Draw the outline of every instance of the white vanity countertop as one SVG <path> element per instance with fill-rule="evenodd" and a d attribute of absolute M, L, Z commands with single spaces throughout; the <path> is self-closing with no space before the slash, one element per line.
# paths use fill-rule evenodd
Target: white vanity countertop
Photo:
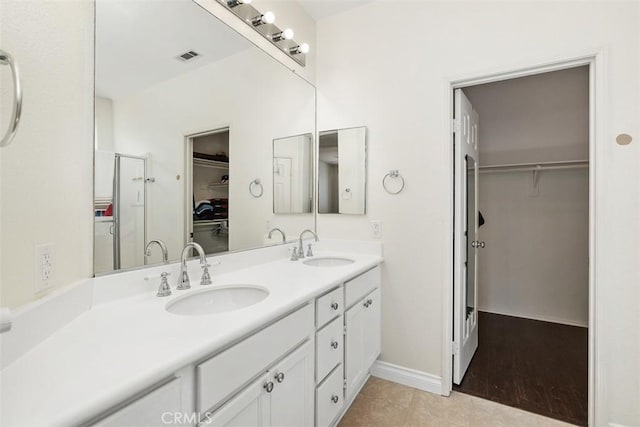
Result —
<path fill-rule="evenodd" d="M 192 277 L 192 290 L 175 292 L 175 277 L 170 281 L 173 293 L 169 298 L 155 297 L 158 282 L 149 283 L 149 292 L 95 306 L 78 317 L 3 370 L 0 376 L 0 422 L 1 426 L 28 425 L 63 425 L 78 424 L 112 407 L 194 362 L 234 342 L 309 301 L 348 279 L 382 263 L 380 256 L 329 252 L 315 256 L 341 256 L 355 260 L 353 264 L 337 267 L 315 267 L 287 260 L 276 261 L 219 275 L 212 275 L 213 285 L 202 287 L 196 284 L 200 277 Z M 213 315 L 185 316 L 168 313 L 165 308 L 168 302 L 189 292 L 226 285 L 257 285 L 269 289 L 269 296 L 257 304 L 235 311 Z"/>

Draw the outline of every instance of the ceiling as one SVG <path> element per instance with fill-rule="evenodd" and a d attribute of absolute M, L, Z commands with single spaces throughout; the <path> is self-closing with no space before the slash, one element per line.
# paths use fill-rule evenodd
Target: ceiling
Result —
<path fill-rule="evenodd" d="M 299 4 L 304 8 L 309 15 L 317 21 L 332 15 L 338 14 L 350 9 L 372 2 L 374 0 L 298 0 Z"/>
<path fill-rule="evenodd" d="M 97 0 L 96 5 L 96 95 L 113 99 L 128 95 L 208 64 L 222 59 L 252 46 L 246 39 L 231 29 L 192 1 L 178 0 L 149 1 L 111 0 Z M 198 52 L 201 56 L 189 62 L 181 62 L 175 57 L 190 50 Z"/>

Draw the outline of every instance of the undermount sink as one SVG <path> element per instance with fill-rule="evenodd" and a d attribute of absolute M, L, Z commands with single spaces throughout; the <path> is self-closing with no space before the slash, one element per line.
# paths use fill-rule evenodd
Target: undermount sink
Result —
<path fill-rule="evenodd" d="M 346 258 L 336 257 L 322 257 L 318 258 L 311 258 L 302 262 L 306 265 L 318 267 L 336 267 L 348 265 L 354 263 L 354 260 Z"/>
<path fill-rule="evenodd" d="M 196 315 L 217 314 L 241 309 L 255 304 L 265 299 L 269 294 L 268 290 L 261 287 L 246 285 L 235 285 L 233 286 L 216 288 L 199 291 L 174 299 L 167 304 L 166 310 L 171 313 L 181 315 Z"/>

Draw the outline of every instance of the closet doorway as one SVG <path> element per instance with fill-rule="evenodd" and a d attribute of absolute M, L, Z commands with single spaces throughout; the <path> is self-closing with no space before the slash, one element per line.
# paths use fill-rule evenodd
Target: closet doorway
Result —
<path fill-rule="evenodd" d="M 186 184 L 187 232 L 188 240 L 200 244 L 203 248 L 206 254 L 225 252 L 229 250 L 229 235 L 230 231 L 229 208 L 230 192 L 229 188 L 230 154 L 229 140 L 230 132 L 229 127 L 187 136 L 187 175 Z"/>
<path fill-rule="evenodd" d="M 454 235 L 454 269 L 452 370 L 453 390 L 470 394 L 578 425 L 587 425 L 589 400 L 589 327 L 590 175 L 590 65 L 574 67 L 455 89 L 454 98 Z"/>

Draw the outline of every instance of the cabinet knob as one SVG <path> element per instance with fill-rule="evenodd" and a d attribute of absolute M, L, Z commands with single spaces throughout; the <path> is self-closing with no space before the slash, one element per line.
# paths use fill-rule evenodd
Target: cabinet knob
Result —
<path fill-rule="evenodd" d="M 339 401 L 339 396 L 338 396 L 334 394 L 333 396 L 332 394 L 331 401 L 335 404 L 337 404 Z"/>
<path fill-rule="evenodd" d="M 372 299 L 368 299 L 368 301 L 367 301 L 370 307 L 371 304 L 372 305 L 373 302 Z"/>
<path fill-rule="evenodd" d="M 369 301 L 365 301 L 363 305 L 364 305 L 365 308 L 368 308 L 370 304 Z"/>
<path fill-rule="evenodd" d="M 285 378 L 285 374 L 283 372 L 279 372 L 274 375 L 274 379 L 279 383 L 281 383 L 283 382 Z"/>
<path fill-rule="evenodd" d="M 273 382 L 269 381 L 263 385 L 263 388 L 269 393 L 273 391 L 274 386 Z"/>
<path fill-rule="evenodd" d="M 339 343 L 337 341 L 333 340 L 331 342 L 331 346 L 333 349 L 337 349 L 339 345 Z"/>
<path fill-rule="evenodd" d="M 331 305 L 332 310 L 338 310 L 339 306 L 337 302 L 333 302 Z"/>

